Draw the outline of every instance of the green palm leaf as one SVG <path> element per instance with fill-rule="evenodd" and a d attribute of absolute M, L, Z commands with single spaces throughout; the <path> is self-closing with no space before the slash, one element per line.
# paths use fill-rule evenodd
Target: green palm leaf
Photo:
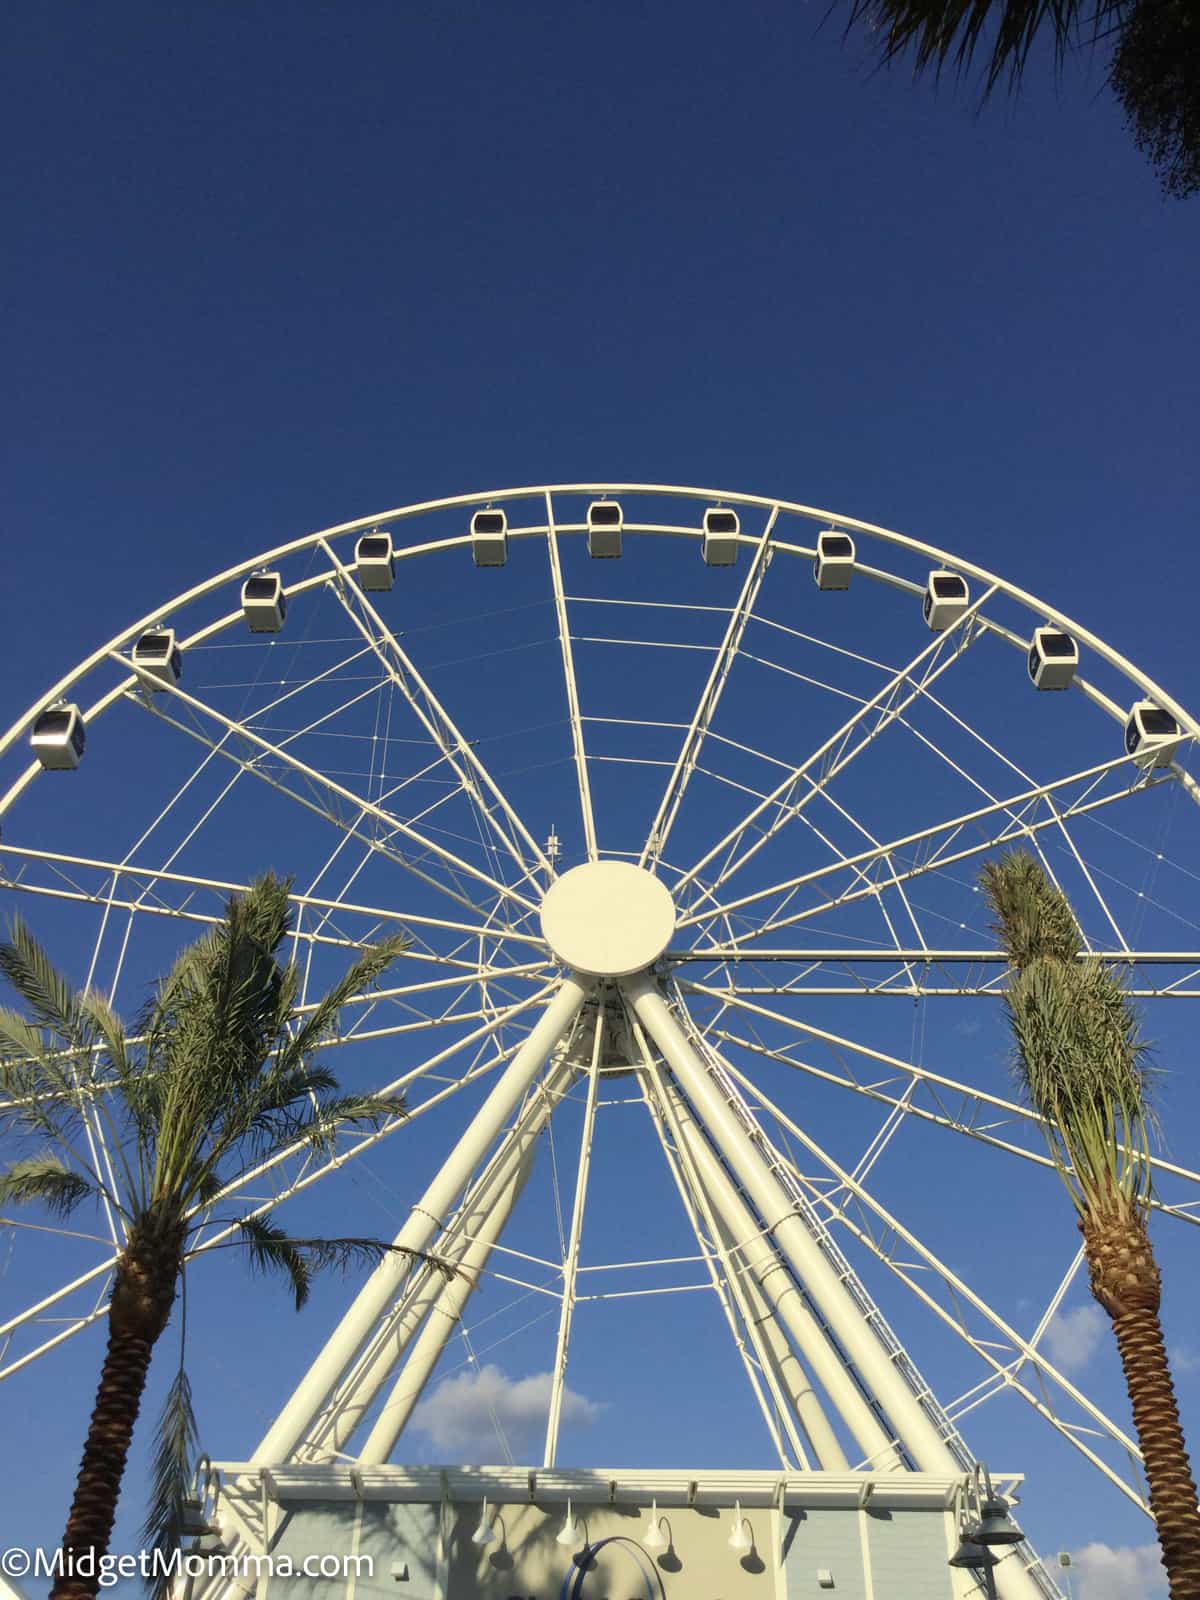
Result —
<path fill-rule="evenodd" d="M 22 1205 L 38 1203 L 57 1216 L 66 1217 L 84 1200 L 97 1195 L 97 1187 L 78 1173 L 68 1168 L 55 1152 L 19 1159 L 0 1175 L 0 1204 L 13 1203 Z"/>

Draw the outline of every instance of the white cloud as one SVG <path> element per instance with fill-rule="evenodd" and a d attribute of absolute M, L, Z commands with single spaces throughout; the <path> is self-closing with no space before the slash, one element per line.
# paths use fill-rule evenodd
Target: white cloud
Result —
<path fill-rule="evenodd" d="M 1066 1374 L 1081 1371 L 1091 1359 L 1109 1327 L 1109 1320 L 1103 1310 L 1097 1305 L 1089 1303 L 1057 1313 L 1046 1329 L 1044 1343 L 1051 1361 Z"/>
<path fill-rule="evenodd" d="M 1170 1345 L 1168 1352 L 1169 1360 L 1174 1376 L 1190 1375 L 1200 1371 L 1200 1352 L 1193 1346 L 1183 1343 Z"/>
<path fill-rule="evenodd" d="M 1113 1548 L 1101 1542 L 1093 1542 L 1073 1554 L 1076 1600 L 1132 1600 L 1166 1600 L 1166 1580 L 1156 1544 Z"/>
<path fill-rule="evenodd" d="M 539 1438 L 545 1426 L 549 1408 L 552 1374 L 545 1372 L 511 1380 L 496 1365 L 486 1365 L 476 1371 L 465 1371 L 444 1381 L 414 1409 L 412 1424 L 428 1434 L 435 1447 L 460 1460 L 472 1452 L 480 1461 L 500 1454 L 495 1423 L 500 1425 L 515 1455 Z M 590 1425 L 600 1416 L 603 1406 L 566 1387 L 563 1396 L 561 1421 L 565 1425 Z"/>

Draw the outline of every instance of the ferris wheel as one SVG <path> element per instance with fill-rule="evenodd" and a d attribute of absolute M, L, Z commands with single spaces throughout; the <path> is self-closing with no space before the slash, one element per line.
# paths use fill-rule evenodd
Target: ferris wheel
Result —
<path fill-rule="evenodd" d="M 1072 899 L 1090 953 L 1119 966 L 1168 1057 L 1181 1001 L 1200 998 L 1200 930 L 1187 913 L 1200 866 L 1194 718 L 1164 690 L 1070 616 L 952 553 L 847 516 L 763 496 L 637 484 L 568 484 L 467 495 L 388 510 L 255 554 L 132 623 L 54 686 L 0 739 L 0 871 L 7 895 L 62 963 L 133 1011 L 153 977 L 266 867 L 289 876 L 304 1004 L 366 943 L 403 927 L 412 945 L 385 982 L 346 1007 L 331 1052 L 346 1086 L 406 1096 L 406 1116 L 253 1166 L 213 1206 L 196 1251 L 230 1274 L 231 1213 L 302 1218 L 301 1232 L 376 1234 L 394 1216 L 398 1244 L 452 1261 L 453 1278 L 390 1256 L 357 1290 L 332 1330 L 289 1324 L 286 1351 L 214 1336 L 209 1349 L 248 1400 L 235 1458 L 269 1463 L 429 1459 L 419 1432 L 438 1385 L 487 1370 L 537 1384 L 536 1440 L 491 1417 L 495 1458 L 547 1466 L 586 1452 L 597 1392 L 617 1417 L 667 1407 L 662 1453 L 733 1450 L 787 1470 L 966 1472 L 1001 1453 L 1029 1477 L 1027 1505 L 1070 1477 L 1145 1511 L 1137 1448 L 1111 1377 L 1064 1355 L 1062 1317 L 1084 1294 L 1078 1249 L 1036 1117 L 1011 1088 L 1001 1007 L 1006 975 L 975 882 L 988 855 L 1021 844 Z M 120 1224 L 107 1215 L 105 1238 L 9 1218 L 0 1376 L 36 1396 L 77 1336 L 102 1319 Z M 1166 1157 L 1155 1163 L 1156 1237 L 1183 1238 L 1200 1217 L 1200 1176 Z M 1057 1593 L 1032 1556 L 1000 1566 L 1003 1595 Z M 100 1110 L 89 1127 L 94 1162 L 112 1160 Z"/>

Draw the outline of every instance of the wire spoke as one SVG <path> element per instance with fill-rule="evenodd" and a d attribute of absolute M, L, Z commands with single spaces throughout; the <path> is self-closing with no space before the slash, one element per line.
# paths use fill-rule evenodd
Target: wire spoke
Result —
<path fill-rule="evenodd" d="M 680 890 L 695 879 L 711 861 L 724 854 L 726 859 L 710 886 L 714 892 L 743 867 L 776 833 L 841 773 L 934 682 L 960 658 L 980 632 L 978 611 L 996 590 L 989 588 L 951 627 L 940 633 L 895 675 L 778 785 L 775 789 L 699 859 L 680 881 Z M 758 829 L 758 837 L 736 855 L 743 838 L 773 806 L 775 815 Z M 808 786 L 798 794 L 802 781 Z"/>
<path fill-rule="evenodd" d="M 398 835 L 422 851 L 419 857 L 407 856 L 368 835 L 361 838 L 429 885 L 481 915 L 486 914 L 458 885 L 463 877 L 483 885 L 499 897 L 512 900 L 526 912 L 536 910 L 535 902 L 458 856 L 379 805 L 351 791 L 247 726 L 176 686 L 166 686 L 171 696 L 196 714 L 214 721 L 256 753 L 246 759 L 227 752 L 244 769 L 333 821 L 336 826 L 357 833 L 360 822 L 368 818 L 383 826 L 391 836 Z M 311 793 L 307 799 L 285 785 L 277 772 L 267 773 L 261 758 L 267 757 L 305 784 Z M 452 880 L 448 883 L 419 866 L 421 858 L 431 858 L 449 870 Z M 201 731 L 169 717 L 164 719 L 212 748 L 211 742 Z M 338 803 L 349 808 L 350 819 L 336 808 Z M 151 714 L 164 717 L 164 713 L 152 706 Z"/>
<path fill-rule="evenodd" d="M 681 928 L 740 911 L 784 894 L 792 898 L 799 889 L 820 883 L 842 871 L 877 864 L 906 851 L 911 857 L 919 846 L 926 852 L 912 865 L 899 872 L 893 869 L 869 890 L 852 890 L 832 896 L 801 912 L 786 916 L 777 913 L 735 942 L 751 941 L 893 886 L 1029 837 L 1049 827 L 1057 828 L 1072 817 L 1089 814 L 1171 779 L 1147 779 L 1137 772 L 1132 783 L 1095 797 L 1106 778 L 1130 770 L 1131 758 L 1123 755 L 1012 795 L 994 803 L 891 840 L 873 848 L 741 896 L 714 909 L 682 916 L 677 924 Z M 999 813 L 1008 819 L 1000 830 L 954 852 L 950 847 L 978 823 Z M 1046 818 L 1036 815 L 1049 796 L 1073 785 L 1082 785 L 1082 792 Z"/>
<path fill-rule="evenodd" d="M 532 868 L 519 849 L 514 834 L 524 841 L 537 868 L 552 877 L 553 867 L 470 743 L 463 736 L 452 718 L 364 592 L 351 579 L 349 571 L 325 540 L 321 545 L 337 575 L 333 591 L 346 614 L 358 630 L 433 742 L 449 763 L 482 822 L 491 829 L 535 892 L 539 889 Z M 496 806 L 512 828 L 512 832 L 496 817 Z"/>

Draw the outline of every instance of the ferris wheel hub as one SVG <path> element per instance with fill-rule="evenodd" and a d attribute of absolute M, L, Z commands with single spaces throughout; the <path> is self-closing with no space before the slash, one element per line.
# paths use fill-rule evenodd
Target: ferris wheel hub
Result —
<path fill-rule="evenodd" d="M 667 888 L 650 872 L 631 863 L 608 860 L 584 863 L 556 879 L 541 902 L 541 930 L 555 956 L 566 966 L 587 976 L 617 978 L 645 970 L 664 953 L 676 928 L 675 904 Z"/>

